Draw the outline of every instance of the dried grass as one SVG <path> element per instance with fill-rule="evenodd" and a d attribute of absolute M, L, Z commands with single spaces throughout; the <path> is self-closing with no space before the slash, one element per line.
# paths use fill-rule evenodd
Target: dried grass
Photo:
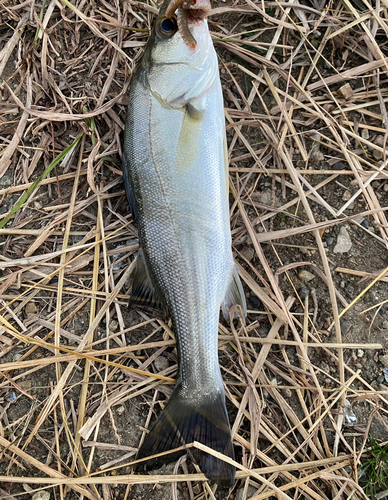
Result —
<path fill-rule="evenodd" d="M 130 76 L 144 49 L 156 6 L 132 0 L 121 2 L 51 0 L 47 2 L 0 0 L 0 8 L 0 325 L 0 480 L 2 497 L 12 499 L 46 488 L 60 498 L 111 498 L 113 491 L 128 499 L 133 485 L 173 484 L 173 498 L 177 498 L 178 484 L 188 498 L 232 498 L 240 486 L 245 500 L 249 485 L 255 488 L 254 500 L 269 498 L 365 499 L 358 483 L 357 466 L 362 458 L 373 418 L 387 419 L 388 392 L 371 386 L 349 352 L 383 349 L 382 344 L 369 334 L 360 341 L 342 337 L 340 318 L 351 313 L 372 332 L 378 312 L 388 299 L 363 302 L 369 289 L 387 280 L 385 267 L 336 266 L 321 237 L 330 228 L 349 223 L 384 255 L 388 244 L 387 199 L 381 196 L 387 181 L 387 64 L 387 2 L 371 4 L 366 0 L 264 2 L 260 0 L 243 0 L 213 7 L 210 28 L 219 55 L 229 142 L 232 234 L 239 270 L 247 295 L 257 298 L 245 325 L 219 326 L 219 347 L 237 457 L 237 486 L 223 496 L 182 460 L 172 474 L 133 474 L 131 460 L 157 407 L 170 395 L 175 374 L 174 337 L 169 324 L 141 313 L 127 313 L 131 274 L 136 264 L 137 232 L 127 209 L 120 168 L 121 141 Z M 364 405 L 371 416 L 366 426 L 349 427 L 345 414 L 346 399 Z M 359 289 L 348 302 L 338 288 L 338 276 L 360 276 Z M 301 265 L 316 275 L 310 298 L 300 297 L 302 281 L 294 272 Z M 128 411 L 138 442 L 125 442 L 122 412 Z M 344 203 L 330 195 L 344 185 L 357 187 Z M 328 323 L 322 319 L 322 298 L 330 297 Z M 318 363 L 321 356 L 332 364 L 328 373 Z M 157 370 L 157 360 L 169 358 L 168 368 Z M 272 192 L 271 201 L 260 198 L 263 187 Z M 373 224 L 372 230 L 359 224 L 366 216 Z M 311 254 L 299 260 L 298 249 Z M 10 390 L 16 394 L 16 402 L 7 399 Z M 104 461 L 100 450 L 114 454 Z M 138 415 L 142 402 L 148 416 Z M 27 410 L 19 417 L 18 404 Z M 42 380 L 41 388 L 28 385 Z"/>

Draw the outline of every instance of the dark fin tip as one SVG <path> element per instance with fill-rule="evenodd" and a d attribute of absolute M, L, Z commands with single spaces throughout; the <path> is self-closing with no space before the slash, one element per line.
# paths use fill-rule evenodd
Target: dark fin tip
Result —
<path fill-rule="evenodd" d="M 219 393 L 213 398 L 198 407 L 194 407 L 182 395 L 181 387 L 179 385 L 174 391 L 166 407 L 157 420 L 146 437 L 137 455 L 137 459 L 140 459 L 178 448 L 196 441 L 205 445 L 214 450 L 234 459 L 234 451 L 231 439 L 230 428 L 225 406 L 224 393 Z M 159 468 L 163 465 L 175 461 L 181 456 L 188 452 L 190 458 L 193 458 L 207 478 L 222 487 L 230 487 L 234 484 L 235 476 L 235 467 L 224 461 L 198 449 L 191 447 L 187 449 L 158 457 L 139 464 L 138 469 L 143 470 L 145 465 L 147 470 Z"/>

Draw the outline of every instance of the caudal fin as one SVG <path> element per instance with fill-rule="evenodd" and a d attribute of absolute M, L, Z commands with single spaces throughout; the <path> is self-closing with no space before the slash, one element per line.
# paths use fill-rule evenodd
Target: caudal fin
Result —
<path fill-rule="evenodd" d="M 195 441 L 199 442 L 233 459 L 234 454 L 229 423 L 225 405 L 225 398 L 223 393 L 218 393 L 214 398 L 210 398 L 198 407 L 183 394 L 181 387 L 177 385 L 167 405 L 146 437 L 137 455 L 137 459 L 144 458 L 189 444 Z M 190 447 L 191 455 L 208 478 L 221 486 L 233 486 L 235 477 L 235 467 L 209 454 Z M 166 455 L 146 462 L 147 468 L 159 468 L 164 464 L 175 460 L 186 451 Z"/>

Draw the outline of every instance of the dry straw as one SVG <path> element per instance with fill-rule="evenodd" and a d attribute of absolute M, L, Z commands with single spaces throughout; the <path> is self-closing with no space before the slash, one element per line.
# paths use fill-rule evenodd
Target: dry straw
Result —
<path fill-rule="evenodd" d="M 376 419 L 386 425 L 388 392 L 372 384 L 355 352 L 370 359 L 382 348 L 377 315 L 388 299 L 382 287 L 375 301 L 367 292 L 387 281 L 385 265 L 388 229 L 386 216 L 387 68 L 387 3 L 383 1 L 281 1 L 243 0 L 214 6 L 209 25 L 219 57 L 224 96 L 230 166 L 231 222 L 234 249 L 245 292 L 250 298 L 246 324 L 219 325 L 219 350 L 236 453 L 236 486 L 229 492 L 220 492 L 197 470 L 181 459 L 172 474 L 132 472 L 133 458 L 147 428 L 168 397 L 176 375 L 175 338 L 167 321 L 127 310 L 132 273 L 136 265 L 137 231 L 128 210 L 121 178 L 121 137 L 126 111 L 126 90 L 149 35 L 156 4 L 134 1 L 0 0 L 0 496 L 12 499 L 46 488 L 54 498 L 139 498 L 141 484 L 150 498 L 164 485 L 171 485 L 173 499 L 180 488 L 188 499 L 233 499 L 239 487 L 243 500 L 254 487 L 254 498 L 364 499 L 356 470 L 367 448 L 367 433 Z M 339 227 L 346 226 L 355 247 L 381 256 L 380 260 L 344 259 L 325 245 L 328 230 L 337 235 Z M 348 426 L 349 403 L 370 419 L 357 426 Z M 337 288 L 340 280 L 360 280 L 351 296 Z M 347 334 L 341 317 L 361 326 L 357 339 Z M 228 458 L 206 448 L 208 452 L 230 462 Z M 204 444 L 189 445 L 205 450 Z"/>

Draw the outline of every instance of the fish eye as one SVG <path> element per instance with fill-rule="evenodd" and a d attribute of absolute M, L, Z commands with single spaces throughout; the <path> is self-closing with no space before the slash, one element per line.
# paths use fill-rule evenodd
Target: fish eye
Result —
<path fill-rule="evenodd" d="M 167 33 L 168 33 L 175 30 L 176 28 L 176 23 L 174 19 L 167 18 L 163 20 L 161 24 L 161 29 Z"/>
<path fill-rule="evenodd" d="M 157 23 L 156 28 L 157 35 L 161 38 L 168 38 L 174 35 L 178 29 L 177 22 L 178 21 L 174 18 L 165 18 L 167 17 L 163 18 Z"/>

